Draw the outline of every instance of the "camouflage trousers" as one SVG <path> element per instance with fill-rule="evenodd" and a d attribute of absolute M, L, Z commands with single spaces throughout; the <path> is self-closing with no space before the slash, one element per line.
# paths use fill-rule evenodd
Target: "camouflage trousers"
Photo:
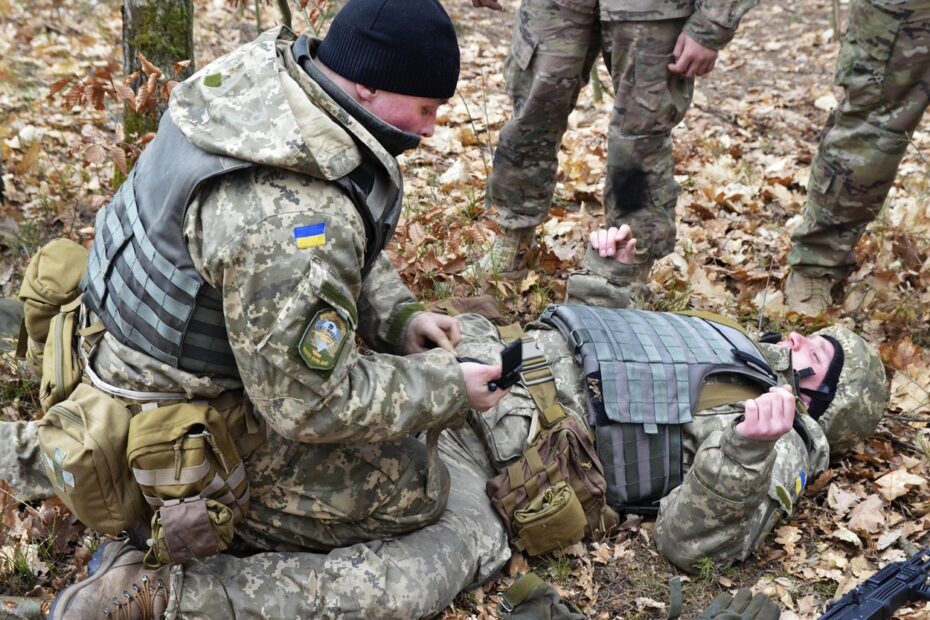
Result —
<path fill-rule="evenodd" d="M 0 479 L 8 483 L 17 498 L 26 502 L 44 499 L 56 494 L 47 477 L 38 443 L 38 422 L 22 422 L 0 421 Z"/>
<path fill-rule="evenodd" d="M 573 9 L 555 0 L 522 0 L 513 34 L 512 47 L 504 68 L 514 116 L 502 127 L 485 200 L 499 212 L 499 225 L 508 230 L 537 226 L 546 217 L 554 190 L 560 142 L 582 86 L 587 83 L 594 60 L 602 52 L 609 68 L 616 97 L 609 126 L 606 187 L 604 199 L 606 220 L 611 225 L 630 224 L 639 240 L 638 250 L 645 265 L 673 250 L 675 239 L 674 207 L 681 187 L 675 182 L 671 131 L 683 118 L 692 98 L 693 80 L 670 75 L 667 68 L 685 19 L 671 19 L 652 21 L 601 21 L 597 0 L 572 3 Z M 639 278 L 644 269 L 627 270 L 620 278 Z"/>
<path fill-rule="evenodd" d="M 394 442 L 334 445 L 304 444 L 273 437 L 248 458 L 246 463 L 251 491 L 250 508 L 243 523 L 237 527 L 237 534 L 256 549 L 267 550 L 327 549 L 403 534 L 435 522 L 445 509 L 449 488 L 449 475 L 446 467 L 438 459 L 430 465 L 425 443 L 410 437 Z M 435 488 L 429 488 L 432 468 Z"/>
<path fill-rule="evenodd" d="M 168 618 L 390 618 L 407 619 L 433 616 L 447 606 L 459 592 L 488 580 L 510 557 L 507 534 L 485 495 L 485 481 L 491 471 L 475 435 L 466 430 L 444 432 L 439 441 L 440 454 L 450 473 L 451 488 L 446 508 L 437 522 L 395 538 L 391 537 L 337 548 L 325 553 L 301 552 L 267 552 L 240 558 L 225 554 L 183 567 L 172 568 Z"/>
<path fill-rule="evenodd" d="M 836 69 L 836 83 L 844 88 L 845 97 L 833 114 L 812 166 L 802 223 L 792 233 L 793 246 L 788 259 L 793 268 L 814 276 L 829 275 L 843 279 L 855 265 L 855 246 L 869 223 L 874 220 L 884 203 L 910 139 L 930 101 L 930 1 L 851 0 L 849 27 L 842 46 Z"/>

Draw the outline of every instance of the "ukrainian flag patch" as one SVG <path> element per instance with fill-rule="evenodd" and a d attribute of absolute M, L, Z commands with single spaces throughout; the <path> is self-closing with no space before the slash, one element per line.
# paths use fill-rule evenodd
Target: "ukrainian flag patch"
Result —
<path fill-rule="evenodd" d="M 326 241 L 326 228 L 325 221 L 317 224 L 297 227 L 294 228 L 294 238 L 298 249 L 305 249 L 324 245 Z"/>
<path fill-rule="evenodd" d="M 800 495 L 802 491 L 806 486 L 807 480 L 807 476 L 805 471 L 801 471 L 795 480 L 795 488 L 796 494 Z"/>

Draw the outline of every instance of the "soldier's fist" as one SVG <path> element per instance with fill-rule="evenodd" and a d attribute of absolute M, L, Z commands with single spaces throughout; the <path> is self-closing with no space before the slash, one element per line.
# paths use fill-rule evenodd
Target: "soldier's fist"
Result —
<path fill-rule="evenodd" d="M 598 251 L 599 256 L 606 258 L 612 258 L 617 262 L 625 264 L 632 264 L 635 260 L 636 241 L 629 226 L 625 224 L 618 228 L 614 227 L 593 231 L 590 235 L 589 241 L 592 248 Z"/>
<path fill-rule="evenodd" d="M 744 403 L 745 409 L 745 419 L 736 426 L 736 431 L 745 437 L 769 441 L 777 439 L 789 431 L 793 425 L 795 414 L 795 397 L 790 387 L 786 386 L 771 387 L 769 392 Z"/>
<path fill-rule="evenodd" d="M 488 387 L 489 382 L 500 378 L 502 370 L 501 365 L 488 365 L 470 362 L 465 362 L 460 365 L 464 378 L 471 409 L 479 411 L 484 411 L 491 408 L 505 395 L 509 393 L 509 389 L 503 390 L 499 389 L 491 392 Z"/>
<path fill-rule="evenodd" d="M 717 51 L 702 45 L 683 32 L 678 37 L 673 53 L 675 62 L 667 67 L 670 72 L 689 78 L 706 75 L 712 71 L 718 55 Z"/>

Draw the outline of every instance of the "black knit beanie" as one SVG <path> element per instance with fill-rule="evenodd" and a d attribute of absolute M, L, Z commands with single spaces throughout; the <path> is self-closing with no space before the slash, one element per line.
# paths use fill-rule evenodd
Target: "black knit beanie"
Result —
<path fill-rule="evenodd" d="M 844 365 L 845 357 L 842 347 L 838 340 L 831 336 L 823 335 L 831 343 L 836 351 L 828 368 L 823 381 L 817 390 L 800 390 L 812 398 L 811 403 L 807 411 L 814 419 L 818 419 L 824 412 L 832 401 L 836 391 L 841 373 Z"/>
<path fill-rule="evenodd" d="M 456 33 L 449 17 L 437 0 L 350 0 L 335 17 L 326 36 L 318 48 L 317 57 L 325 65 L 344 78 L 368 87 L 407 95 L 441 99 L 449 98 L 454 94 L 459 72 L 460 60 Z"/>

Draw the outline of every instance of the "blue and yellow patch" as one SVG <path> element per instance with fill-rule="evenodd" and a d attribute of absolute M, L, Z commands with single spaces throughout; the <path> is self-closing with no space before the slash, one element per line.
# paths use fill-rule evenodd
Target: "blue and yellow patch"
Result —
<path fill-rule="evenodd" d="M 325 221 L 317 224 L 297 227 L 294 228 L 294 238 L 298 249 L 305 249 L 324 245 L 326 241 L 326 230 Z"/>
<path fill-rule="evenodd" d="M 331 370 L 338 360 L 341 351 L 350 334 L 348 322 L 332 308 L 324 308 L 316 313 L 308 325 L 298 344 L 298 350 L 301 357 L 309 368 L 316 370 Z"/>
<path fill-rule="evenodd" d="M 803 490 L 806 486 L 807 479 L 805 471 L 801 471 L 795 480 L 795 489 L 796 495 L 800 495 Z"/>

